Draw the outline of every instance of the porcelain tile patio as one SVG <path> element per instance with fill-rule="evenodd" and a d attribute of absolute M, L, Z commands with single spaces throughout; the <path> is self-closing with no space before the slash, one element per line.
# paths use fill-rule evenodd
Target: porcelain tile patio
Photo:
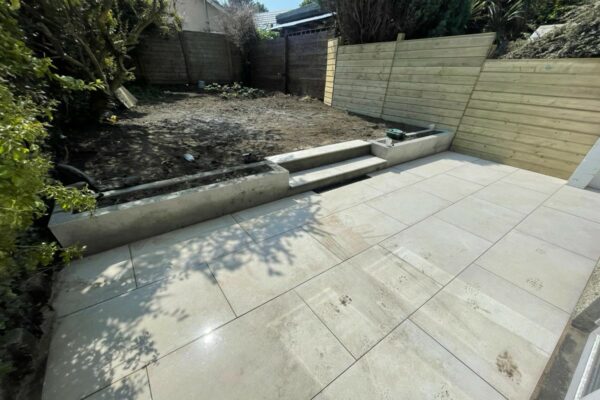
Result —
<path fill-rule="evenodd" d="M 311 235 L 342 260 L 349 258 L 378 243 L 405 228 L 405 225 L 366 205 L 362 204 L 318 220 L 307 228 Z"/>
<path fill-rule="evenodd" d="M 136 286 L 129 249 L 126 245 L 118 248 L 107 251 L 88 257 L 84 260 L 75 261 L 60 272 L 58 279 L 58 290 L 53 305 L 59 317 L 112 298 L 136 288 Z"/>
<path fill-rule="evenodd" d="M 411 186 L 412 187 L 403 188 L 367 202 L 368 205 L 405 224 L 411 225 L 419 221 L 452 204 L 451 202 Z"/>
<path fill-rule="evenodd" d="M 516 226 L 526 215 L 515 211 L 514 211 L 474 197 L 470 197 L 460 201 L 436 214 L 436 217 L 479 236 L 491 242 L 495 242 Z"/>
<path fill-rule="evenodd" d="M 509 399 L 528 399 L 532 392 L 557 342 L 570 315 L 481 268 L 473 265 L 465 271 L 413 315 L 410 319 Z"/>
<path fill-rule="evenodd" d="M 173 353 L 148 368 L 154 400 L 217 399 L 310 399 L 352 363 L 353 358 L 294 292 L 290 292 L 255 311 Z"/>
<path fill-rule="evenodd" d="M 409 265 L 379 246 L 374 246 L 297 288 L 297 291 L 310 307 L 355 357 L 361 356 L 403 320 L 436 293 L 441 286 Z"/>
<path fill-rule="evenodd" d="M 199 262 L 208 262 L 223 255 L 241 249 L 253 241 L 231 216 L 226 216 L 140 241 L 132 244 L 131 249 L 136 279 L 139 285 L 148 284 L 164 277 L 172 271 L 185 270 L 189 264 L 193 265 Z"/>
<path fill-rule="evenodd" d="M 60 319 L 56 326 L 51 344 L 44 389 L 44 399 L 69 399 L 82 397 L 142 367 L 152 360 L 189 342 L 202 334 L 234 318 L 233 312 L 205 264 L 200 264 L 167 278 Z"/>
<path fill-rule="evenodd" d="M 243 250 L 223 257 L 210 263 L 210 267 L 236 314 L 240 315 L 279 295 L 312 277 L 339 263 L 341 260 L 316 240 L 302 228 L 298 228 L 254 245 L 249 246 Z"/>
<path fill-rule="evenodd" d="M 503 397 L 456 358 L 410 321 L 403 323 L 365 356 L 322 392 L 316 400 L 362 400 L 366 399 L 373 400 L 406 399 L 501 400 Z"/>
<path fill-rule="evenodd" d="M 526 399 L 532 393 L 600 254 L 599 193 L 566 187 L 562 180 L 450 152 L 445 152 L 371 174 L 371 178 L 329 190 L 300 194 L 148 239 L 75 262 L 60 273 L 55 305 L 60 316 L 55 322 L 44 386 L 43 400 L 120 399 L 146 400 L 185 399 L 412 399 Z"/>
<path fill-rule="evenodd" d="M 479 258 L 477 263 L 484 268 L 492 272 L 569 313 L 573 310 L 590 276 L 595 265 L 594 261 L 529 235 L 515 231 L 510 233 Z"/>
<path fill-rule="evenodd" d="M 547 207 L 540 207 L 522 222 L 516 229 L 523 232 L 557 245 L 594 260 L 597 260 L 600 255 L 600 224 Z"/>
<path fill-rule="evenodd" d="M 447 283 L 490 247 L 492 243 L 453 225 L 447 223 L 435 217 L 430 217 L 390 238 L 380 244 L 442 285 Z"/>

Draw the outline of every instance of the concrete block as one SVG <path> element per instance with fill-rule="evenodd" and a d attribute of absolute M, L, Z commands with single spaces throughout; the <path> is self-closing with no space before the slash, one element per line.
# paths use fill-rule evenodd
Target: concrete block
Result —
<path fill-rule="evenodd" d="M 91 254 L 170 231 L 285 197 L 288 193 L 289 172 L 281 167 L 267 161 L 240 167 L 226 168 L 206 173 L 206 176 L 222 174 L 241 169 L 267 165 L 270 170 L 264 172 L 180 191 L 102 208 L 89 212 L 74 214 L 58 210 L 53 211 L 49 224 L 49 228 L 63 247 L 79 243 L 87 246 L 87 253 Z"/>
<path fill-rule="evenodd" d="M 439 133 L 417 139 L 401 142 L 397 142 L 392 145 L 387 145 L 388 139 L 384 138 L 371 141 L 371 153 L 376 156 L 385 159 L 388 167 L 417 159 L 448 150 L 454 136 L 454 132 L 444 131 L 440 131 Z"/>

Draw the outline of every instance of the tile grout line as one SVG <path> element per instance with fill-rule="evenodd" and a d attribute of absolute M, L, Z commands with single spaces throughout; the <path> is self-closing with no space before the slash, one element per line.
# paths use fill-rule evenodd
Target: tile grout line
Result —
<path fill-rule="evenodd" d="M 485 254 L 509 233 L 517 228 L 513 228 L 495 242 L 487 241 L 493 244 L 484 251 L 484 252 L 455 275 L 445 284 L 441 284 L 441 286 L 432 296 L 397 325 L 394 328 L 378 341 L 366 352 L 319 391 L 312 399 L 313 399 L 321 393 L 347 371 L 363 357 L 369 353 L 404 322 L 408 319 L 417 326 L 417 327 L 431 337 L 427 332 L 414 321 L 412 320 L 412 316 L 428 303 L 443 290 L 453 282 L 465 271 L 473 265 Z M 495 391 L 499 393 L 504 397 L 507 398 L 499 392 L 497 388 L 489 383 L 473 370 L 462 360 L 453 353 L 440 344 L 443 348 L 457 360 L 470 370 L 477 376 L 485 382 Z M 520 170 L 518 169 L 502 177 L 473 193 L 471 195 L 500 180 Z M 386 249 L 389 252 L 419 271 L 415 266 Z M 542 206 L 543 202 L 530 212 L 531 213 L 525 215 L 521 222 L 537 209 Z M 435 282 L 439 284 L 436 280 L 423 273 Z M 509 282 L 510 285 L 517 286 Z M 560 189 L 559 187 L 556 191 Z"/>
<path fill-rule="evenodd" d="M 145 371 L 148 383 L 148 386 L 150 394 L 150 400 L 153 400 L 154 396 L 153 395 L 150 378 L 149 373 L 148 366 L 145 367 Z"/>
<path fill-rule="evenodd" d="M 134 265 L 132 252 L 131 248 L 131 244 L 127 244 L 128 251 L 129 253 L 129 257 L 131 264 L 132 271 L 135 285 L 136 287 L 135 289 L 139 288 L 138 282 L 135 270 L 135 266 Z"/>
<path fill-rule="evenodd" d="M 344 349 L 354 360 L 354 362 L 356 361 L 356 357 L 354 355 L 337 336 L 330 328 L 317 314 L 304 298 L 298 293 L 296 289 L 292 290 L 308 308 L 312 313 L 319 321 L 336 339 L 339 343 Z"/>
<path fill-rule="evenodd" d="M 234 316 L 234 320 L 238 318 L 238 316 L 231 304 L 230 301 L 223 290 L 218 280 L 217 279 L 215 274 L 210 267 L 210 266 L 207 262 L 207 268 L 210 272 L 216 284 L 224 298 L 228 304 Z"/>

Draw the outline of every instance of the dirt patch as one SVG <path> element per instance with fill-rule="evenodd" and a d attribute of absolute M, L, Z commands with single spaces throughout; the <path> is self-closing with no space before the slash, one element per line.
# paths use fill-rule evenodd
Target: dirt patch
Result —
<path fill-rule="evenodd" d="M 100 126 L 78 134 L 67 144 L 68 152 L 67 162 L 81 169 L 97 180 L 101 188 L 108 188 L 127 177 L 134 177 L 137 184 L 150 182 L 262 160 L 266 156 L 355 139 L 371 139 L 383 137 L 387 128 L 392 127 L 407 129 L 406 125 L 359 117 L 330 107 L 317 100 L 279 94 L 257 99 L 245 100 L 223 100 L 217 96 L 187 92 L 165 92 L 160 101 L 143 102 L 137 107 L 120 115 L 116 124 Z M 184 160 L 184 154 L 192 154 L 194 161 Z"/>
<path fill-rule="evenodd" d="M 510 379 L 518 384 L 521 379 L 521 373 L 519 370 L 518 366 L 513 359 L 510 353 L 506 351 L 498 355 L 496 359 L 496 365 L 499 372 L 506 376 Z"/>

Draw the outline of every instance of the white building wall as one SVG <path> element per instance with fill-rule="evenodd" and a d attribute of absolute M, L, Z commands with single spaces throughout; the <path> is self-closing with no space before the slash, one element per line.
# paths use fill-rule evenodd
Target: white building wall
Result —
<path fill-rule="evenodd" d="M 186 31 L 207 32 L 222 32 L 221 16 L 223 15 L 223 11 L 211 4 L 211 2 L 207 0 L 174 0 L 175 9 L 182 20 L 182 29 Z"/>

